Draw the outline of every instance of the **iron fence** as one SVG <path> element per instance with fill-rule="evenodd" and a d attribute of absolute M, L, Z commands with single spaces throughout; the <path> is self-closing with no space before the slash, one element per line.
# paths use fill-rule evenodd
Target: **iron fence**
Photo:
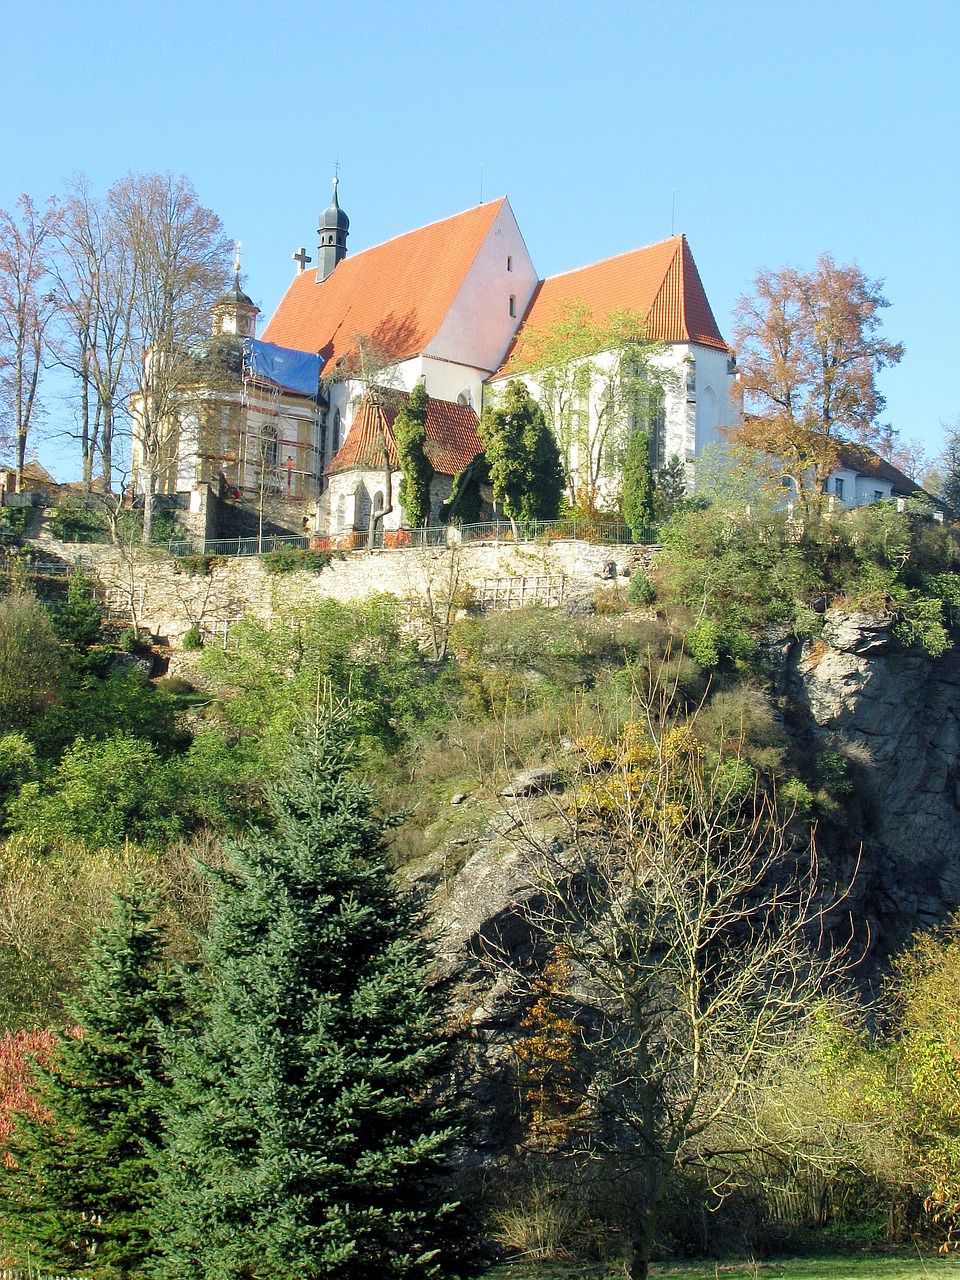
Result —
<path fill-rule="evenodd" d="M 372 545 L 377 549 L 420 549 L 460 544 L 577 540 L 599 545 L 651 545 L 656 541 L 657 529 L 649 528 L 638 535 L 623 523 L 577 519 L 560 519 L 551 521 L 496 521 L 463 525 L 443 525 L 396 531 L 376 529 Z M 367 550 L 368 534 L 352 531 L 329 536 L 303 535 L 228 538 L 201 541 L 171 540 L 168 549 L 170 555 L 176 557 L 195 555 L 231 557 L 251 557 L 282 549 Z"/>
<path fill-rule="evenodd" d="M 195 555 L 230 557 L 250 557 L 268 553 L 286 548 L 295 549 L 309 549 L 312 538 L 308 535 L 291 535 L 285 536 L 244 537 L 208 540 L 195 543 L 185 540 L 172 540 L 168 545 L 168 551 L 171 556 L 180 557 Z"/>

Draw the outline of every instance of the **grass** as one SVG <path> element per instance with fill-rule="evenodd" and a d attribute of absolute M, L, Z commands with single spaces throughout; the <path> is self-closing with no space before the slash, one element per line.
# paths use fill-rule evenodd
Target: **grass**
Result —
<path fill-rule="evenodd" d="M 779 1259 L 769 1261 L 707 1262 L 680 1264 L 652 1264 L 650 1275 L 673 1280 L 927 1280 L 931 1277 L 960 1277 L 960 1257 L 910 1257 L 906 1255 L 844 1255 L 813 1258 Z M 603 1271 L 597 1266 L 586 1264 L 580 1267 L 508 1264 L 499 1267 L 490 1273 L 494 1280 L 602 1280 L 621 1280 L 626 1273 L 621 1269 Z"/>

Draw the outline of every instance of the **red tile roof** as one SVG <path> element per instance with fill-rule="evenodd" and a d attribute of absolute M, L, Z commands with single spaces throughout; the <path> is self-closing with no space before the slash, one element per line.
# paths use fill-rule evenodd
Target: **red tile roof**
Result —
<path fill-rule="evenodd" d="M 718 329 L 686 238 L 682 235 L 545 280 L 539 286 L 524 317 L 522 329 L 497 377 L 523 371 L 522 332 L 544 330 L 561 321 L 573 303 L 585 303 L 597 322 L 614 313 L 638 313 L 646 318 L 646 338 L 667 342 L 694 342 L 726 351 L 730 349 Z"/>
<path fill-rule="evenodd" d="M 325 359 L 324 371 L 328 376 L 337 361 L 350 352 L 355 335 L 367 336 L 389 360 L 400 361 L 420 353 L 436 335 L 505 199 L 471 209 L 343 259 L 326 280 L 316 284 L 317 270 L 304 271 L 295 278 L 263 334 L 264 341 L 302 351 L 317 352 Z"/>
<path fill-rule="evenodd" d="M 453 476 L 464 470 L 484 448 L 479 435 L 479 420 L 471 407 L 432 398 L 428 403 L 425 427 L 427 437 L 426 452 L 436 473 Z M 383 445 L 385 441 L 391 468 L 398 468 L 396 445 L 392 427 L 401 403 L 385 405 L 365 396 L 353 420 L 346 440 L 327 468 L 327 475 L 353 468 L 381 468 L 383 464 Z M 404 393 L 394 393 L 398 402 L 405 403 L 409 397 Z"/>

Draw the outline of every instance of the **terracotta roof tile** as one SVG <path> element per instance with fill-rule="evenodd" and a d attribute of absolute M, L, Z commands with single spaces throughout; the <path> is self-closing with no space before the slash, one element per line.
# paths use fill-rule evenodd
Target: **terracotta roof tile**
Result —
<path fill-rule="evenodd" d="M 471 209 L 343 259 L 326 280 L 316 284 L 317 270 L 304 271 L 295 278 L 263 334 L 263 341 L 323 356 L 327 375 L 339 359 L 350 352 L 355 335 L 368 336 L 387 357 L 398 361 L 419 354 L 436 335 L 505 200 L 500 200 Z"/>
<path fill-rule="evenodd" d="M 572 303 L 584 302 L 597 320 L 616 312 L 636 312 L 646 317 L 646 336 L 657 341 L 698 343 L 727 351 L 728 347 L 717 326 L 686 239 L 683 235 L 547 279 L 540 284 L 523 319 L 523 331 L 546 329 L 561 320 Z M 521 332 L 496 377 L 507 376 L 522 371 Z"/>
<path fill-rule="evenodd" d="M 471 407 L 432 398 L 428 403 L 425 428 L 427 437 L 426 451 L 436 473 L 451 476 L 460 473 L 484 449 L 479 434 L 479 420 Z M 375 403 L 366 395 L 357 411 L 346 440 L 327 468 L 327 475 L 353 468 L 378 468 L 382 466 L 383 443 L 386 442 L 388 457 L 392 468 L 398 468 L 396 445 L 392 427 L 400 406 Z M 404 392 L 397 397 L 404 402 L 409 398 Z"/>

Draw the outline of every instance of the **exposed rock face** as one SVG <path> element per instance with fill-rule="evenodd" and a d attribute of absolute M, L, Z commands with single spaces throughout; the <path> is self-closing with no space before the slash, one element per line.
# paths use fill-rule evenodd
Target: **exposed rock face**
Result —
<path fill-rule="evenodd" d="M 871 818 L 863 829 L 846 832 L 848 851 L 863 843 L 863 858 L 845 906 L 857 920 L 859 939 L 873 956 L 862 972 L 867 979 L 919 928 L 929 928 L 960 907 L 960 653 L 952 652 L 937 660 L 902 649 L 893 638 L 891 618 L 830 611 L 817 640 L 798 640 L 785 630 L 768 634 L 763 646 L 776 692 L 799 712 L 800 732 L 811 732 L 819 749 L 844 752 L 859 763 L 854 771 Z M 436 911 L 442 970 L 456 988 L 456 1018 L 463 1036 L 478 1126 L 473 1136 L 474 1155 L 481 1160 L 501 1154 L 516 1139 L 514 1042 L 524 1034 L 520 1019 L 530 999 L 529 977 L 544 963 L 544 946 L 530 920 L 537 917 L 537 876 L 529 848 L 560 837 L 551 790 L 558 781 L 554 770 L 531 770 L 512 779 L 478 837 L 473 854 L 452 881 L 445 884 Z M 849 856 L 833 869 L 842 883 L 850 873 L 856 858 Z"/>
<path fill-rule="evenodd" d="M 876 919 L 882 950 L 896 950 L 915 929 L 932 925 L 960 906 L 960 654 L 953 650 L 937 660 L 899 647 L 892 635 L 892 619 L 865 614 L 828 611 L 822 634 L 817 640 L 796 641 L 781 633 L 766 645 L 776 688 L 809 713 L 816 736 L 827 746 L 857 751 L 867 762 L 859 774 L 866 779 L 876 811 L 876 830 L 865 839 L 865 857 L 854 900 Z"/>

